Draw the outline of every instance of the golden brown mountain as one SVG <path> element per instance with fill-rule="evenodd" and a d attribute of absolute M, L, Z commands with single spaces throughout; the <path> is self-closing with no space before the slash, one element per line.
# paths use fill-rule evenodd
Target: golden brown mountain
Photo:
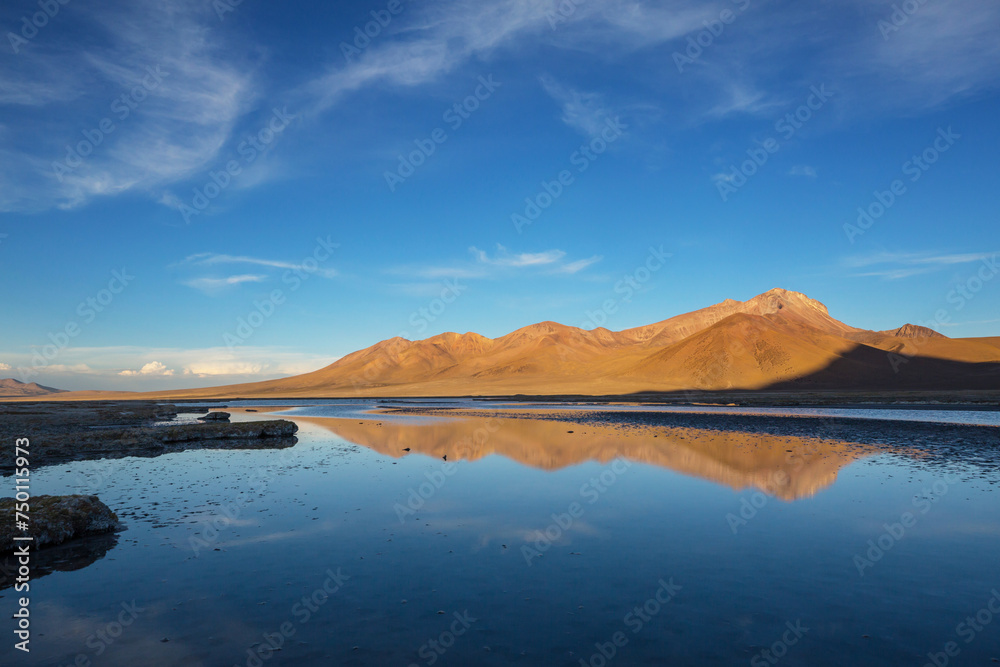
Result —
<path fill-rule="evenodd" d="M 493 340 L 475 333 L 446 333 L 415 342 L 396 337 L 348 355 L 317 371 L 283 379 L 222 387 L 129 395 L 137 398 L 385 396 L 542 395 L 568 394 L 603 395 L 694 390 L 790 390 L 883 391 L 1000 389 L 1000 337 L 952 339 L 924 327 L 909 324 L 893 330 L 877 332 L 855 328 L 833 318 L 823 304 L 800 293 L 775 288 L 745 302 L 731 300 L 642 327 L 615 332 L 602 328 L 586 330 L 551 322 L 536 323 Z"/>
<path fill-rule="evenodd" d="M 43 396 L 63 392 L 63 390 L 53 388 L 33 383 L 25 383 L 12 378 L 0 379 L 0 397 L 22 397 Z"/>

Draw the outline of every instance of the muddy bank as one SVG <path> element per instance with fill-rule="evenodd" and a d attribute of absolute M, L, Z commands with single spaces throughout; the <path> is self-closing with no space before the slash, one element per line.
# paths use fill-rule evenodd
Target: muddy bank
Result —
<path fill-rule="evenodd" d="M 297 427 L 293 422 L 282 420 L 230 423 L 225 422 L 191 423 L 174 426 L 161 424 L 185 412 L 205 413 L 206 409 L 144 402 L 121 402 L 51 403 L 14 403 L 0 404 L 0 440 L 12 443 L 19 438 L 29 438 L 30 465 L 32 469 L 72 461 L 133 456 L 150 457 L 192 449 L 280 449 L 295 446 Z M 12 474 L 14 470 L 14 451 L 11 447 L 0 460 L 0 474 Z"/>
<path fill-rule="evenodd" d="M 548 409 L 542 410 L 506 409 L 489 411 L 431 408 L 390 408 L 382 412 L 440 416 L 507 417 L 564 422 L 568 425 L 589 426 L 607 426 L 627 431 L 639 429 L 694 429 L 705 432 L 756 434 L 766 436 L 819 438 L 876 447 L 890 453 L 920 454 L 920 458 L 927 463 L 968 464 L 980 469 L 1000 466 L 1000 427 L 851 417 L 824 417 L 796 415 L 741 414 L 616 410 L 612 407 L 592 411 Z"/>

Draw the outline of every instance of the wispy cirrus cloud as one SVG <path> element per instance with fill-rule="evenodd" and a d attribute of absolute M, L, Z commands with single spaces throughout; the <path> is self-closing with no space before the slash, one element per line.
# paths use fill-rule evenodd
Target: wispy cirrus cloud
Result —
<path fill-rule="evenodd" d="M 606 121 L 611 114 L 601 94 L 581 91 L 558 82 L 550 76 L 545 76 L 540 79 L 545 92 L 562 106 L 561 120 L 569 126 L 589 137 L 598 135 L 605 126 Z"/>
<path fill-rule="evenodd" d="M 319 267 L 301 262 L 293 262 L 241 255 L 233 255 L 213 253 L 199 253 L 186 257 L 178 266 L 186 265 L 195 266 L 214 266 L 230 264 L 241 264 L 305 272 L 328 278 L 333 278 L 339 275 L 338 271 L 332 268 Z"/>
<path fill-rule="evenodd" d="M 536 253 L 510 253 L 505 247 L 498 245 L 496 255 L 491 258 L 487 252 L 471 246 L 470 251 L 479 263 L 493 266 L 518 268 L 549 265 L 557 263 L 567 254 L 561 250 L 552 250 Z"/>
<path fill-rule="evenodd" d="M 183 281 L 182 284 L 202 291 L 208 293 L 215 293 L 227 288 L 250 282 L 262 282 L 267 280 L 268 276 L 260 274 L 242 274 L 223 277 L 201 277 Z"/>
<path fill-rule="evenodd" d="M 537 252 L 512 252 L 498 243 L 493 254 L 474 246 L 468 248 L 473 260 L 456 262 L 449 264 L 414 266 L 400 266 L 389 269 L 390 274 L 425 280 L 456 279 L 489 279 L 511 277 L 521 272 L 530 271 L 554 274 L 575 274 L 600 261 L 602 256 L 594 256 L 584 259 L 568 260 L 566 251 L 555 249 Z"/>
<path fill-rule="evenodd" d="M 562 265 L 555 270 L 559 273 L 574 274 L 585 269 L 590 266 L 602 260 L 604 257 L 596 255 L 592 257 L 571 262 Z"/>
<path fill-rule="evenodd" d="M 497 250 L 492 257 L 487 252 L 471 246 L 470 251 L 478 263 L 490 267 L 496 267 L 502 269 L 518 269 L 545 268 L 551 273 L 575 274 L 600 261 L 602 257 L 597 255 L 583 259 L 566 261 L 566 252 L 558 249 L 534 253 L 512 253 L 504 246 L 497 244 Z"/>
<path fill-rule="evenodd" d="M 574 4 L 574 10 L 565 22 L 553 23 L 553 17 L 560 15 L 561 0 L 456 0 L 444 3 L 434 3 L 410 10 L 407 23 L 388 38 L 370 47 L 352 63 L 333 62 L 324 73 L 300 87 L 299 94 L 312 101 L 313 111 L 322 111 L 336 105 L 348 94 L 375 85 L 389 85 L 409 88 L 428 83 L 474 59 L 487 59 L 491 54 L 520 40 L 568 50 L 607 53 L 609 47 L 626 53 L 675 38 L 701 26 L 712 15 L 712 10 L 693 2 L 678 2 L 669 8 L 635 0 L 592 0 Z"/>
<path fill-rule="evenodd" d="M 76 6 L 58 19 L 86 25 L 65 44 L 39 39 L 26 46 L 17 66 L 0 74 L 0 108 L 21 132 L 0 134 L 0 180 L 8 184 L 0 195 L 0 211 L 23 211 L 77 207 L 96 197 L 139 190 L 154 194 L 167 185 L 203 169 L 214 160 L 255 98 L 253 68 L 208 24 L 207 4 L 183 0 L 167 4 L 143 0 L 134 3 L 114 2 Z M 110 133 L 99 129 L 105 120 L 114 126 Z M 73 154 L 67 150 L 88 143 Z"/>
<path fill-rule="evenodd" d="M 109 2 L 68 7 L 58 20 L 78 24 L 65 41 L 34 39 L 15 66 L 0 71 L 0 212 L 80 207 L 95 198 L 142 192 L 164 205 L 176 207 L 185 198 L 169 190 L 206 175 L 253 125 L 254 114 L 280 99 L 315 117 L 360 92 L 395 93 L 438 82 L 462 68 L 503 63 L 512 77 L 541 52 L 559 54 L 542 86 L 561 105 L 561 122 L 591 135 L 604 115 L 628 107 L 654 109 L 674 126 L 709 123 L 740 114 L 784 114 L 810 85 L 825 82 L 838 92 L 826 122 L 841 122 L 853 115 L 913 115 L 960 98 L 996 89 L 1000 80 L 1000 5 L 993 0 L 940 0 L 922 4 L 898 29 L 884 35 L 877 23 L 893 14 L 891 1 L 847 0 L 842 3 L 803 4 L 785 0 L 749 4 L 738 20 L 710 39 L 693 70 L 682 75 L 662 66 L 733 4 L 682 0 L 665 5 L 647 0 L 590 0 L 574 3 L 571 14 L 561 15 L 562 0 L 454 0 L 408 6 L 371 45 L 348 63 L 340 54 L 289 76 L 287 70 L 266 68 L 263 48 L 246 39 L 237 22 L 220 23 L 210 3 L 196 0 Z M 57 176 L 52 166 L 106 116 L 117 126 L 79 166 Z M 108 106 L 159 67 L 166 75 L 124 119 L 110 112 Z M 260 160 L 248 168 L 234 188 L 256 187 L 288 170 Z M 559 82 L 578 75 L 582 66 L 587 74 L 587 90 Z"/>
<path fill-rule="evenodd" d="M 842 261 L 847 268 L 862 271 L 851 274 L 857 277 L 879 277 L 891 280 L 897 280 L 945 269 L 952 266 L 989 261 L 995 262 L 1000 251 L 988 252 L 942 254 L 899 252 L 887 252 L 849 257 Z"/>
<path fill-rule="evenodd" d="M 308 263 L 306 261 L 294 262 L 242 255 L 234 255 L 205 252 L 191 255 L 170 267 L 188 271 L 239 265 L 276 270 L 269 273 L 247 273 L 224 275 L 203 275 L 181 280 L 181 284 L 201 291 L 210 295 L 224 294 L 228 289 L 247 283 L 261 283 L 273 278 L 276 271 L 294 272 L 301 276 L 314 275 L 329 279 L 336 277 L 340 273 L 335 269 L 321 266 L 315 260 Z"/>

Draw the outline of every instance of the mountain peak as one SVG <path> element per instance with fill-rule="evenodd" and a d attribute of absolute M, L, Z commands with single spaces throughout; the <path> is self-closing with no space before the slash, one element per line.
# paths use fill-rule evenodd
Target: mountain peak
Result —
<path fill-rule="evenodd" d="M 826 305 L 799 292 L 778 288 L 773 288 L 745 302 L 749 306 L 759 308 L 770 312 L 761 312 L 756 314 L 769 314 L 782 309 L 787 306 L 803 308 L 820 312 L 825 315 L 829 314 Z"/>
<path fill-rule="evenodd" d="M 908 323 L 895 330 L 891 330 L 879 332 L 888 335 L 901 338 L 947 338 L 946 336 L 930 328 L 918 325 Z"/>
<path fill-rule="evenodd" d="M 995 389 L 1000 366 L 1000 338 L 950 339 L 927 328 L 910 324 L 885 332 L 857 329 L 833 318 L 822 303 L 792 290 L 772 289 L 744 301 L 730 299 L 656 323 L 616 332 L 602 327 L 591 330 L 546 321 L 526 326 L 494 340 L 475 333 L 448 332 L 413 342 L 396 337 L 352 353 L 313 373 L 270 381 L 161 394 L 165 398 L 208 396 L 403 396 L 625 394 L 698 390 L 768 390 L 833 389 L 840 391 Z M 908 363 L 897 370 L 887 361 L 889 354 L 905 355 Z"/>

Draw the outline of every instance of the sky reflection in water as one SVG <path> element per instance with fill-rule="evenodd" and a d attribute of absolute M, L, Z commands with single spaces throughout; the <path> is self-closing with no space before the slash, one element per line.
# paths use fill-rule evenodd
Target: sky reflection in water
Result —
<path fill-rule="evenodd" d="M 34 637 L 30 664 L 71 664 L 80 653 L 100 665 L 251 665 L 265 634 L 293 630 L 266 664 L 422 665 L 601 664 L 601 650 L 616 653 L 610 664 L 757 664 L 783 635 L 796 643 L 777 647 L 782 665 L 921 664 L 953 640 L 961 651 L 952 664 L 978 664 L 1000 656 L 1000 618 L 966 643 L 956 626 L 986 606 L 1000 582 L 1000 515 L 996 468 L 928 465 L 918 453 L 826 440 L 678 429 L 627 431 L 561 422 L 487 418 L 415 423 L 353 412 L 346 418 L 293 416 L 300 426 L 300 444 L 283 451 L 192 451 L 156 458 L 77 463 L 36 470 L 33 493 L 95 492 L 130 525 L 104 557 L 78 571 L 55 571 L 31 583 Z M 133 599 L 142 610 L 117 639 L 105 644 L 99 635 Z M 314 595 L 338 571 L 347 578 L 335 593 Z M 665 583 L 678 588 L 666 604 L 655 602 Z M 900 535 L 894 526 L 908 511 L 914 520 Z M 886 547 L 876 562 L 868 540 Z M 4 663 L 14 656 L 9 641 L 0 651 Z M 12 591 L 6 590 L 3 611 L 14 606 Z"/>

